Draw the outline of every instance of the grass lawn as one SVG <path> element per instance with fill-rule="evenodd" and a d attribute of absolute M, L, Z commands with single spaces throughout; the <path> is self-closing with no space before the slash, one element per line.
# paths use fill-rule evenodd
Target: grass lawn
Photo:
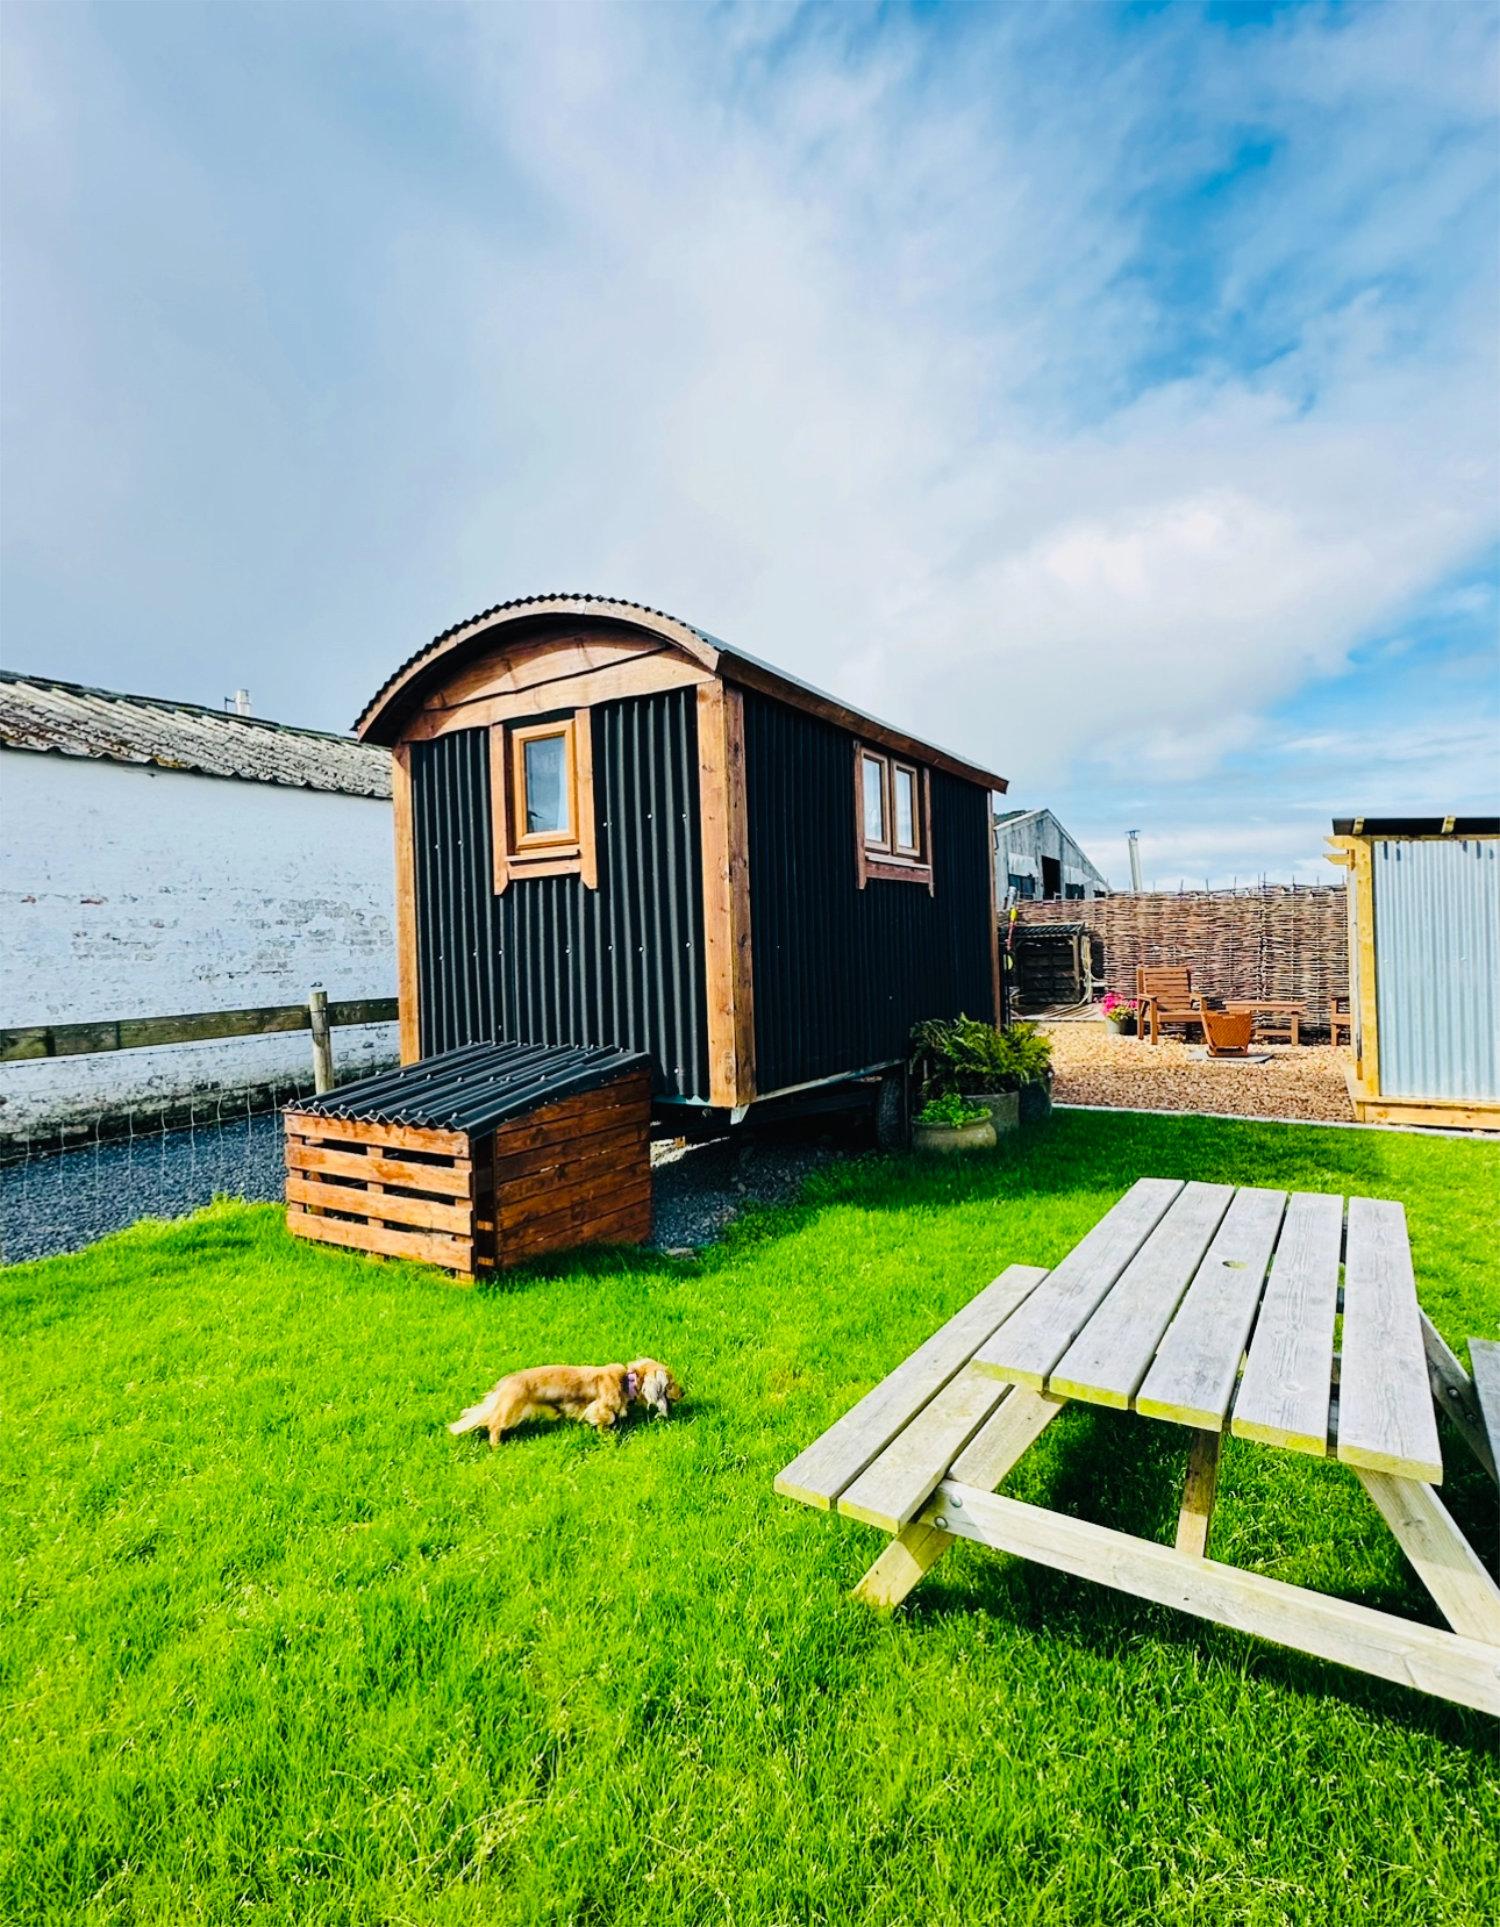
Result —
<path fill-rule="evenodd" d="M 0 1272 L 5 1568 L 0 1916 L 15 1921 L 836 1922 L 1446 1923 L 1500 1918 L 1500 1776 L 1491 1724 L 1434 1701 L 962 1544 L 891 1619 L 846 1598 L 883 1537 L 773 1497 L 775 1471 L 1009 1261 L 1052 1262 L 1142 1173 L 1395 1195 L 1407 1203 L 1423 1301 L 1451 1342 L 1500 1328 L 1493 1233 L 1500 1151 L 1477 1144 L 1308 1128 L 1074 1113 L 999 1156 L 958 1168 L 864 1160 L 826 1169 L 798 1207 L 755 1215 L 695 1262 L 617 1253 L 534 1269 L 503 1288 L 466 1293 L 436 1274 L 295 1244 L 272 1207 L 222 1206 L 176 1225 L 143 1224 L 82 1254 Z M 1435 1617 L 1353 1477 L 1336 1466 L 1230 1441 L 1215 1524 L 1215 1556 L 1416 1616 Z M 645 1350 L 668 1359 L 689 1390 L 682 1416 L 610 1439 L 559 1426 L 489 1449 L 442 1428 L 503 1371 L 528 1362 L 625 1358 Z M 1187 1440 L 1170 1427 L 1074 1408 L 1053 1426 L 1004 1489 L 1170 1540 Z M 1447 1434 L 1448 1504 L 1492 1557 L 1495 1495 Z"/>

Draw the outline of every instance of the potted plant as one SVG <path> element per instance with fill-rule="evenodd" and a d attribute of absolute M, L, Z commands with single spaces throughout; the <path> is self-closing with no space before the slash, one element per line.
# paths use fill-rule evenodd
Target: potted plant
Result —
<path fill-rule="evenodd" d="M 913 1122 L 913 1147 L 919 1151 L 945 1153 L 994 1148 L 996 1137 L 989 1110 L 954 1091 L 929 1099 Z"/>
<path fill-rule="evenodd" d="M 914 1028 L 915 1064 L 918 1086 L 924 1099 L 952 1092 L 988 1110 L 997 1138 L 1016 1129 L 1023 1115 L 1045 1116 L 1050 1107 L 1050 1043 L 1031 1024 L 1016 1023 L 1004 1032 L 987 1023 L 963 1015 L 951 1020 L 928 1020 Z"/>
<path fill-rule="evenodd" d="M 1125 999 L 1110 991 L 1102 1000 L 1101 1011 L 1112 1032 L 1118 1036 L 1132 1036 L 1136 1034 L 1137 1024 L 1137 1006 L 1134 1000 Z"/>

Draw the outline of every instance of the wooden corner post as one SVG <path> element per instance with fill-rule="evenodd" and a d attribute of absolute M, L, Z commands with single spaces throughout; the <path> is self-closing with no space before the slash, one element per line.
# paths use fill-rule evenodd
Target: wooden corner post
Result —
<path fill-rule="evenodd" d="M 392 749 L 392 788 L 395 859 L 395 909 L 399 1018 L 399 1053 L 402 1064 L 412 1063 L 421 1057 L 418 958 L 416 919 L 415 837 L 411 785 L 411 744 L 403 742 Z"/>
<path fill-rule="evenodd" d="M 697 699 L 704 922 L 709 1058 L 709 1101 L 713 1106 L 732 1109 L 749 1104 L 755 1095 L 753 985 L 747 831 L 743 698 L 740 690 L 712 680 L 699 686 Z"/>

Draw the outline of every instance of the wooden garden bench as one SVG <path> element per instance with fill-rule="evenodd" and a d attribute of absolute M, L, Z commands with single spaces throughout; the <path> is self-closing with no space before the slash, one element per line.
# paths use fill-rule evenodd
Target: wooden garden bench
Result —
<path fill-rule="evenodd" d="M 1493 1477 L 1495 1467 L 1473 1383 L 1418 1308 L 1402 1206 L 1358 1197 L 1335 1197 L 1145 1177 L 1051 1270 L 1012 1265 L 782 1471 L 777 1493 L 879 1527 L 893 1536 L 855 1590 L 869 1604 L 895 1607 L 958 1537 L 972 1540 L 1473 1708 L 1500 1713 L 1500 1591 L 1443 1506 L 1435 1397 Z M 1206 1557 L 1221 1445 L 1225 1433 L 1270 1447 L 1337 1459 L 1353 1470 L 1453 1630 L 1430 1626 L 1219 1563 Z M 1070 1400 L 1111 1406 L 1190 1429 L 1181 1512 L 1172 1548 L 999 1495 L 995 1488 Z M 1342 1352 L 1335 1352 L 1335 1317 L 1343 1311 Z"/>
<path fill-rule="evenodd" d="M 1189 1026 L 1202 1024 L 1200 1001 L 1192 992 L 1190 966 L 1137 966 L 1136 987 L 1139 1010 L 1138 1024 L 1141 1034 L 1148 1035 L 1152 1045 L 1158 1043 L 1161 1023 L 1171 1023 Z"/>

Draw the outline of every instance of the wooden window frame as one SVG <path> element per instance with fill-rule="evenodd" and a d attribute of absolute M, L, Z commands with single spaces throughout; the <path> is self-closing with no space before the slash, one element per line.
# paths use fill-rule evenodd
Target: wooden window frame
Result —
<path fill-rule="evenodd" d="M 513 882 L 547 876 L 578 875 L 587 888 L 597 889 L 597 873 L 592 767 L 591 711 L 585 708 L 543 720 L 521 723 L 496 722 L 490 729 L 490 772 L 494 891 L 501 895 Z M 567 832 L 525 832 L 525 750 L 528 742 L 560 736 L 565 744 L 565 781 L 571 819 Z"/>
<path fill-rule="evenodd" d="M 892 855 L 920 863 L 924 861 L 923 822 L 923 789 L 921 772 L 915 764 L 892 758 L 890 762 L 890 847 Z M 899 815 L 896 800 L 899 777 L 902 773 L 910 776 L 912 787 L 912 812 L 914 841 L 908 845 L 900 842 Z"/>
<path fill-rule="evenodd" d="M 915 883 L 926 887 L 930 895 L 936 894 L 931 856 L 931 780 L 928 768 L 857 741 L 853 764 L 858 888 L 865 889 L 871 880 Z M 914 780 L 915 846 L 906 848 L 896 847 L 895 774 L 897 769 L 910 773 Z M 880 765 L 886 836 L 882 841 L 867 840 L 865 824 L 864 768 L 867 760 Z"/>

